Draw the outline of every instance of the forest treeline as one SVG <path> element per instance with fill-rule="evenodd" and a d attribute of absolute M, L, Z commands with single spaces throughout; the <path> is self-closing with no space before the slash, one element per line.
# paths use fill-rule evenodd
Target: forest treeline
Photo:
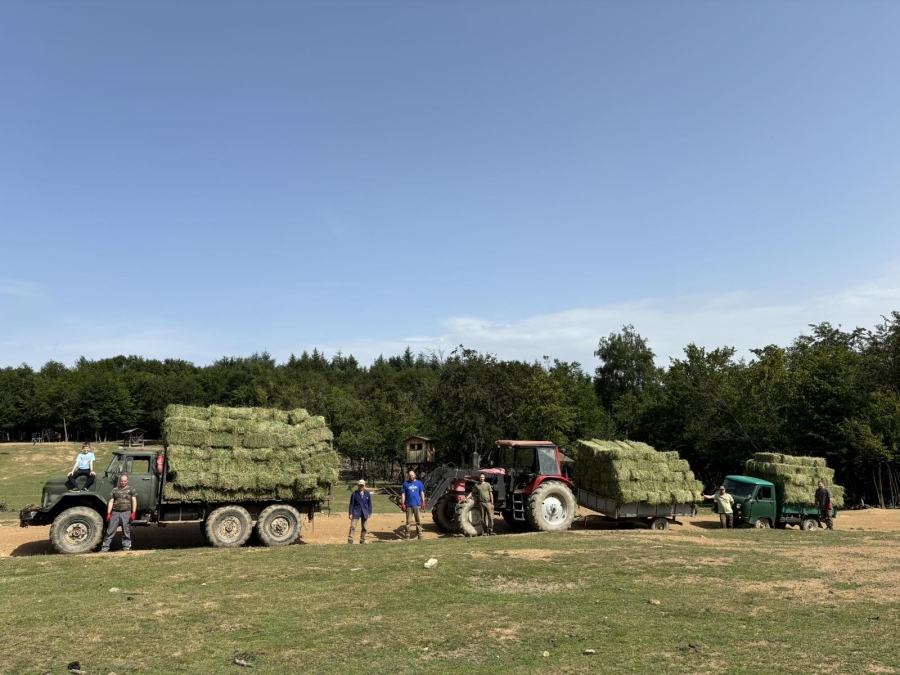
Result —
<path fill-rule="evenodd" d="M 630 326 L 599 340 L 592 366 L 547 359 L 535 362 L 507 361 L 460 346 L 448 354 L 405 354 L 379 359 L 367 367 L 340 353 L 328 358 L 317 350 L 278 364 L 268 353 L 219 360 L 205 367 L 174 359 L 161 361 L 126 355 L 97 360 L 81 359 L 70 367 L 52 360 L 36 371 L 26 365 L 0 369 L 0 432 L 7 432 L 12 440 L 30 440 L 32 432 L 52 427 L 76 440 L 116 439 L 126 427 L 141 427 L 157 438 L 166 404 L 305 408 L 328 419 L 338 450 L 354 460 L 387 461 L 401 457 L 403 439 L 416 434 L 437 438 L 443 461 L 462 463 L 474 448 L 482 452 L 498 438 L 546 439 L 568 448 L 579 438 L 629 439 L 647 442 L 661 450 L 678 450 L 709 487 L 728 473 L 738 472 L 752 453 L 765 451 L 825 457 L 848 490 L 849 502 L 900 504 L 900 312 L 894 312 L 873 329 L 843 330 L 825 322 L 785 346 L 770 345 L 752 351 L 751 358 L 736 358 L 734 348 L 706 349 L 691 343 L 665 367 L 658 367 L 646 340 Z"/>

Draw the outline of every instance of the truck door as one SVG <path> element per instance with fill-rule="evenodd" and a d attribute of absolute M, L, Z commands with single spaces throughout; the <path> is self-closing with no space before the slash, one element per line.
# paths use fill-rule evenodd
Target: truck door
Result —
<path fill-rule="evenodd" d="M 760 485 L 757 489 L 755 496 L 755 503 L 753 509 L 753 516 L 754 520 L 767 519 L 773 527 L 776 522 L 776 511 L 775 496 L 772 487 Z"/>
<path fill-rule="evenodd" d="M 143 513 L 156 507 L 156 475 L 151 470 L 151 459 L 147 456 L 125 456 L 123 472 L 129 476 L 130 485 L 137 494 L 138 513 Z"/>

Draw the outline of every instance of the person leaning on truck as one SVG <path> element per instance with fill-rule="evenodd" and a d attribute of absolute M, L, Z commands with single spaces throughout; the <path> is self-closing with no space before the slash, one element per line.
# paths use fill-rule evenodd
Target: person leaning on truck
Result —
<path fill-rule="evenodd" d="M 820 480 L 814 496 L 816 506 L 819 511 L 819 519 L 820 525 L 824 520 L 827 530 L 833 530 L 833 521 L 832 517 L 833 505 L 833 495 L 831 491 L 827 489 L 823 481 Z"/>
<path fill-rule="evenodd" d="M 484 528 L 484 535 L 493 535 L 493 524 L 494 502 L 493 492 L 491 484 L 486 482 L 486 477 L 483 473 L 479 475 L 479 482 L 475 484 L 466 499 L 472 498 L 481 515 Z"/>
<path fill-rule="evenodd" d="M 735 502 L 732 496 L 728 494 L 724 486 L 720 486 L 716 494 L 710 495 L 701 495 L 706 499 L 711 499 L 715 502 L 716 511 L 719 516 L 721 528 L 734 528 L 734 522 L 733 520 L 734 516 L 733 509 Z"/>
<path fill-rule="evenodd" d="M 361 529 L 360 544 L 365 544 L 368 531 L 367 526 L 367 522 L 372 514 L 372 506 L 371 493 L 365 489 L 365 480 L 359 480 L 357 490 L 352 493 L 350 498 L 349 509 L 350 528 L 348 538 L 348 544 L 353 544 L 354 534 L 358 523 L 361 523 Z"/>
<path fill-rule="evenodd" d="M 95 475 L 93 465 L 96 458 L 92 450 L 89 442 L 84 442 L 80 453 L 76 457 L 72 470 L 68 474 L 68 478 L 66 482 L 66 487 L 71 491 L 79 491 L 76 482 L 77 478 L 81 476 L 88 476 L 85 484 L 81 491 L 87 491 L 92 485 L 95 479 Z"/>
<path fill-rule="evenodd" d="M 415 471 L 410 470 L 408 475 L 409 479 L 403 483 L 401 490 L 401 502 L 400 507 L 406 514 L 406 540 L 410 540 L 410 523 L 413 518 L 416 524 L 417 538 L 422 540 L 421 519 L 421 510 L 425 508 L 425 492 L 423 483 L 417 479 Z"/>
<path fill-rule="evenodd" d="M 113 489 L 107 505 L 106 521 L 108 525 L 106 534 L 101 547 L 101 552 L 109 552 L 111 541 L 120 525 L 123 533 L 122 542 L 123 551 L 129 551 L 131 547 L 130 522 L 136 518 L 137 504 L 137 494 L 129 485 L 129 479 L 128 475 L 121 475 L 119 487 Z"/>

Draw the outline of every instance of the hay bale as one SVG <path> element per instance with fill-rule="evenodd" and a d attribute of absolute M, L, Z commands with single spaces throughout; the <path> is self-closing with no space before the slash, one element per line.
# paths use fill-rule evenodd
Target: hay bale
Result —
<path fill-rule="evenodd" d="M 814 504 L 814 494 L 820 479 L 832 492 L 835 505 L 842 508 L 844 504 L 844 491 L 842 487 L 834 484 L 834 470 L 827 467 L 825 459 L 814 457 L 799 457 L 775 453 L 756 453 L 746 462 L 745 473 L 749 476 L 783 485 L 784 489 L 783 499 L 786 503 L 810 506 Z"/>
<path fill-rule="evenodd" d="M 702 484 L 697 481 L 686 460 L 681 459 L 677 452 L 657 452 L 647 444 L 629 441 L 609 441 L 591 439 L 579 441 L 575 449 L 575 473 L 578 485 L 600 496 L 621 503 L 645 503 L 653 505 L 664 505 L 682 503 L 694 503 L 702 499 Z"/>
<path fill-rule="evenodd" d="M 278 499 L 302 500 L 324 498 L 337 478 L 338 458 L 331 444 L 333 436 L 323 417 L 312 417 L 303 409 L 288 411 L 254 408 L 228 408 L 214 405 L 208 409 L 169 405 L 164 426 L 171 480 L 166 484 L 165 497 L 190 501 L 248 501 Z"/>

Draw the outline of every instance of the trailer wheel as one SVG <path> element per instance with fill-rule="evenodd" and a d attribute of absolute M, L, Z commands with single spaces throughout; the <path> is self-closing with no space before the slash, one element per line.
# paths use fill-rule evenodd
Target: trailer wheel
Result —
<path fill-rule="evenodd" d="M 756 529 L 769 529 L 771 526 L 769 520 L 764 518 L 761 518 L 756 521 L 754 525 Z"/>
<path fill-rule="evenodd" d="M 569 488 L 559 481 L 551 480 L 541 484 L 529 497 L 526 510 L 526 515 L 533 530 L 542 531 L 564 531 L 570 528 L 575 517 L 576 505 L 574 496 Z"/>
<path fill-rule="evenodd" d="M 458 519 L 459 531 L 468 536 L 473 537 L 482 535 L 484 531 L 483 521 L 480 509 L 476 508 L 475 501 L 471 498 L 462 504 L 458 514 Z"/>
<path fill-rule="evenodd" d="M 240 506 L 234 505 L 219 507 L 212 511 L 206 521 L 205 533 L 210 544 L 215 547 L 222 548 L 240 547 L 247 541 L 252 531 L 252 520 L 247 510 Z"/>
<path fill-rule="evenodd" d="M 819 529 L 819 523 L 817 519 L 808 518 L 803 520 L 800 524 L 800 529 L 804 531 L 811 531 Z"/>
<path fill-rule="evenodd" d="M 80 506 L 68 509 L 56 517 L 51 526 L 50 537 L 53 546 L 59 553 L 70 554 L 86 553 L 94 549 L 101 543 L 104 531 L 104 520 L 96 510 L 88 507 Z"/>
<path fill-rule="evenodd" d="M 438 528 L 444 532 L 453 532 L 457 530 L 456 515 L 456 504 L 448 501 L 448 497 L 444 496 L 437 500 L 431 512 L 433 521 Z"/>
<path fill-rule="evenodd" d="M 653 520 L 651 524 L 651 529 L 654 530 L 665 531 L 669 530 L 669 523 L 668 519 L 659 517 Z"/>
<path fill-rule="evenodd" d="M 301 514 L 293 507 L 286 504 L 276 504 L 266 507 L 259 515 L 256 526 L 256 533 L 263 544 L 270 547 L 290 545 L 298 539 L 301 533 L 302 525 Z"/>

